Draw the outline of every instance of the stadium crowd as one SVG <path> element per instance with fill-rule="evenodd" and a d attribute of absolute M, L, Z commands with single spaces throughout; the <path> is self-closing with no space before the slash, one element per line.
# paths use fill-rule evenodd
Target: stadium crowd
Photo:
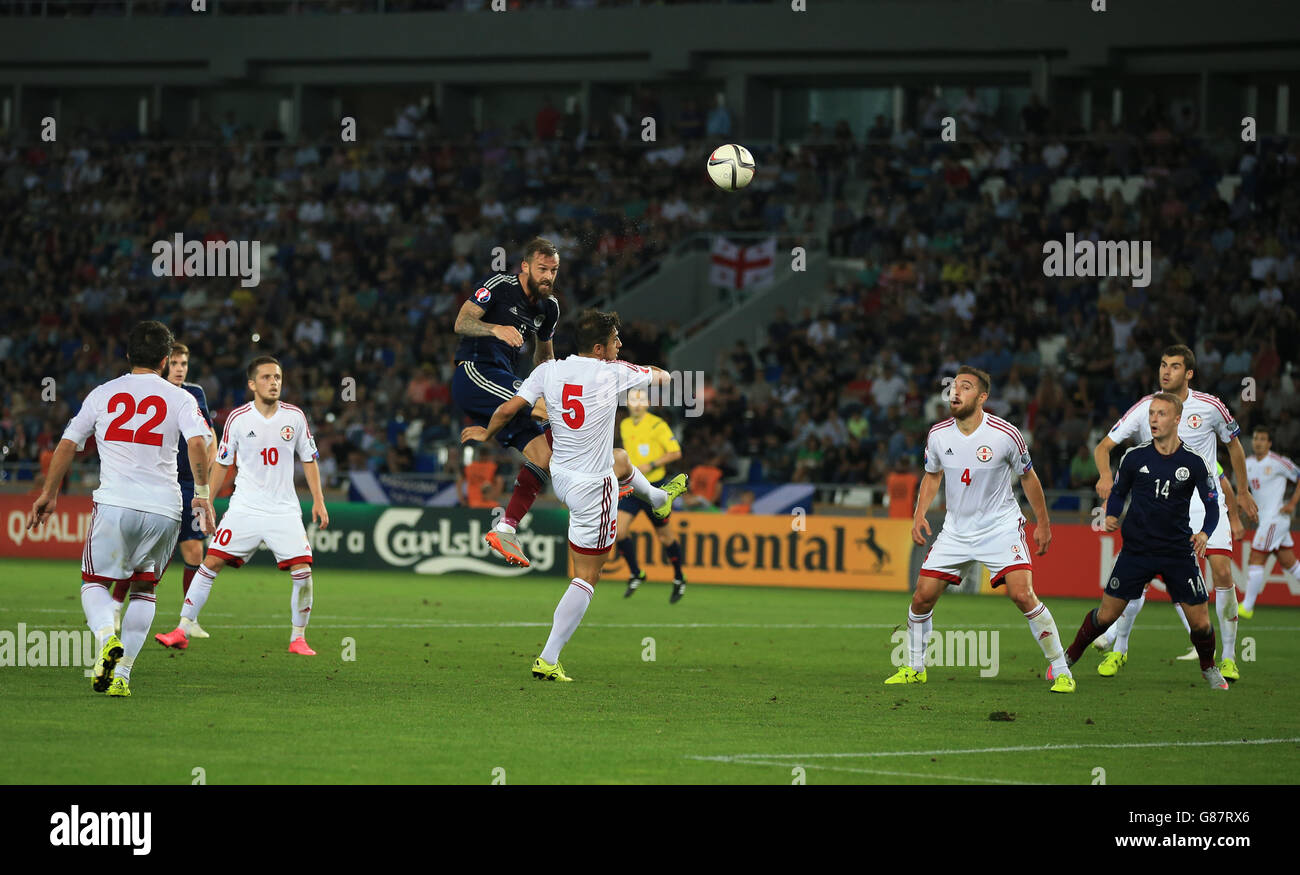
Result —
<path fill-rule="evenodd" d="M 945 416 L 941 379 L 966 362 L 993 374 L 990 409 L 1023 427 L 1048 488 L 1089 487 L 1092 445 L 1128 405 L 1152 390 L 1160 348 L 1181 341 L 1197 351 L 1196 387 L 1222 395 L 1245 425 L 1267 421 L 1282 452 L 1300 442 L 1300 408 L 1290 370 L 1297 353 L 1296 255 L 1300 210 L 1296 146 L 1195 138 L 1153 107 L 1123 131 L 1101 124 L 1090 136 L 1058 124 L 1035 102 L 1023 114 L 1022 135 L 1003 139 L 988 123 L 974 142 L 945 143 L 932 136 L 929 111 L 897 133 L 881 117 L 861 142 L 844 122 L 776 149 L 754 148 L 761 173 L 745 195 L 726 199 L 711 188 L 694 157 L 731 130 L 729 117 L 688 102 L 660 143 L 643 145 L 620 116 L 585 128 L 547 103 L 527 125 L 495 126 L 451 142 L 417 106 L 386 139 L 367 144 L 289 143 L 226 119 L 169 144 L 80 131 L 63 144 L 0 145 L 0 442 L 6 462 L 36 460 L 51 448 L 85 391 L 122 370 L 121 337 L 136 319 L 162 317 L 191 349 L 191 378 L 204 386 L 217 417 L 245 400 L 243 367 L 254 354 L 275 353 L 285 365 L 285 396 L 312 414 L 328 483 L 350 468 L 434 470 L 462 425 L 450 402 L 455 313 L 491 269 L 494 246 L 510 252 L 537 233 L 555 240 L 563 258 L 557 291 L 564 316 L 614 293 L 620 280 L 653 263 L 680 238 L 704 230 L 749 230 L 811 236 L 816 206 L 833 203 L 826 246 L 866 267 L 839 271 L 817 307 L 791 302 L 758 342 L 720 351 L 698 418 L 667 411 L 683 441 L 682 470 L 707 463 L 757 482 L 881 483 L 902 456 L 919 460 L 929 424 Z M 1044 276 L 1042 243 L 1070 232 L 1093 239 L 1153 241 L 1150 283 Z M 237 279 L 154 277 L 150 247 L 179 233 L 188 239 L 261 241 L 262 285 L 243 289 Z M 1058 178 L 1143 174 L 1149 182 L 1131 204 L 1117 193 L 1053 205 L 1048 192 Z M 638 322 L 624 327 L 625 356 L 665 364 L 678 327 Z M 1242 176 L 1233 201 L 1222 201 L 1215 186 L 1225 173 Z M 659 101 L 643 90 L 636 111 L 655 116 Z M 997 196 L 980 188 L 993 175 L 1007 180 Z M 562 322 L 556 354 L 572 351 Z"/>

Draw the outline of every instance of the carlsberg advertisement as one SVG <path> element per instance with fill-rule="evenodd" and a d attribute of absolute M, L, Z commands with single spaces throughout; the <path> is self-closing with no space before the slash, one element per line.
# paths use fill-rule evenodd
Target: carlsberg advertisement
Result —
<path fill-rule="evenodd" d="M 322 530 L 310 521 L 310 502 L 303 502 L 304 518 L 314 558 L 323 568 L 404 569 L 423 574 L 475 572 L 501 577 L 520 576 L 531 572 L 566 574 L 567 564 L 566 539 L 568 515 L 563 509 L 535 509 L 521 520 L 518 537 L 533 567 L 521 569 L 498 560 L 483 539 L 496 520 L 492 511 L 456 508 L 418 508 L 357 504 L 329 504 L 330 526 Z M 269 554 L 250 558 L 250 565 L 274 564 Z M 227 500 L 216 501 L 218 517 L 225 513 Z"/>

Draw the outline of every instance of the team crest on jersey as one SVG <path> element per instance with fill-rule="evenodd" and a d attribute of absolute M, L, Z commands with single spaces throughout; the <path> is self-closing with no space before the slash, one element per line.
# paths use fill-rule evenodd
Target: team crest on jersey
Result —
<path fill-rule="evenodd" d="M 292 441 L 295 431 L 292 426 L 286 426 L 280 430 L 281 437 L 286 441 Z"/>
<path fill-rule="evenodd" d="M 1197 414 L 1193 414 L 1188 417 L 1187 421 L 1190 428 L 1199 428 L 1202 422 L 1202 417 Z"/>
<path fill-rule="evenodd" d="M 535 317 L 533 321 L 534 327 L 540 329 L 543 323 L 543 317 L 539 315 Z"/>
<path fill-rule="evenodd" d="M 220 457 L 222 459 L 226 459 L 229 455 L 229 450 L 227 446 L 223 446 L 221 450 Z"/>
<path fill-rule="evenodd" d="M 993 457 L 993 452 L 990 446 L 984 445 L 978 448 L 976 452 L 976 458 L 982 462 L 989 462 Z"/>
<path fill-rule="evenodd" d="M 513 389 L 518 390 L 522 385 L 522 380 L 517 379 L 513 381 Z"/>
<path fill-rule="evenodd" d="M 1189 469 L 1185 467 L 1179 467 L 1175 473 L 1175 478 L 1181 482 L 1186 481 L 1190 475 Z"/>
<path fill-rule="evenodd" d="M 491 299 L 491 293 L 484 287 L 479 287 L 474 293 L 474 300 L 480 305 L 488 303 Z"/>

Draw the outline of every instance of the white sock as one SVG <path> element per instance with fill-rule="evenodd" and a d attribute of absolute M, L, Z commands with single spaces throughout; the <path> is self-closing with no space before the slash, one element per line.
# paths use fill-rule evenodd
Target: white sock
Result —
<path fill-rule="evenodd" d="M 123 615 L 121 635 L 125 656 L 115 671 L 115 675 L 129 681 L 131 666 L 145 643 L 155 615 L 156 605 L 156 595 L 151 592 L 136 592 L 131 594 L 130 601 Z"/>
<path fill-rule="evenodd" d="M 1300 581 L 1300 559 L 1296 559 L 1298 560 L 1290 567 L 1285 570 L 1296 580 Z"/>
<path fill-rule="evenodd" d="M 569 587 L 557 605 L 553 617 L 553 626 L 541 656 L 543 661 L 552 665 L 558 662 L 560 652 L 579 625 L 594 595 L 594 589 L 586 582 L 577 578 L 573 578 Z"/>
<path fill-rule="evenodd" d="M 209 596 L 217 574 L 204 565 L 200 565 L 193 578 L 181 610 L 181 618 L 196 621 Z"/>
<path fill-rule="evenodd" d="M 293 589 L 291 596 L 291 606 L 292 624 L 295 629 L 290 641 L 304 636 L 304 631 L 309 621 L 313 602 L 312 576 L 310 567 L 300 571 L 292 573 Z"/>
<path fill-rule="evenodd" d="M 1253 610 L 1258 596 L 1264 585 L 1264 567 L 1260 565 L 1249 565 L 1247 569 L 1247 583 L 1246 594 L 1239 607 L 1246 610 Z M 1300 569 L 1300 559 L 1296 564 Z"/>
<path fill-rule="evenodd" d="M 1113 634 L 1109 648 L 1114 651 L 1126 653 L 1128 648 L 1128 641 L 1136 618 L 1145 603 L 1145 589 L 1142 595 L 1137 599 L 1129 601 L 1121 615 L 1112 626 Z"/>
<path fill-rule="evenodd" d="M 1235 586 L 1224 589 L 1216 589 L 1216 610 L 1219 618 L 1220 634 L 1222 645 L 1221 660 L 1235 660 L 1235 646 L 1237 637 L 1238 609 Z"/>
<path fill-rule="evenodd" d="M 1114 652 L 1127 653 L 1131 633 L 1137 616 L 1145 603 L 1145 591 L 1138 599 L 1130 601 L 1118 621 L 1113 626 L 1115 633 L 1113 639 L 1113 644 L 1110 648 Z"/>
<path fill-rule="evenodd" d="M 620 481 L 620 485 L 626 485 L 630 480 L 634 496 L 646 502 L 650 507 L 655 508 L 662 506 L 668 499 L 668 495 L 663 490 L 651 485 L 645 475 L 637 469 L 633 468 L 630 477 Z"/>
<path fill-rule="evenodd" d="M 1046 605 L 1040 602 L 1034 609 L 1024 615 L 1037 642 L 1044 655 L 1051 665 L 1054 676 L 1070 676 L 1071 674 L 1053 617 Z"/>
<path fill-rule="evenodd" d="M 1190 636 L 1190 624 L 1187 619 L 1184 609 L 1181 603 L 1174 603 L 1175 610 L 1185 628 L 1185 630 Z"/>
<path fill-rule="evenodd" d="M 517 533 L 516 527 L 501 520 L 496 524 L 495 529 L 499 532 L 513 534 Z"/>
<path fill-rule="evenodd" d="M 82 583 L 81 596 L 88 627 L 97 635 L 97 649 L 102 649 L 106 639 L 115 633 L 114 622 L 114 604 L 109 590 L 105 585 L 98 583 Z"/>
<path fill-rule="evenodd" d="M 919 673 L 926 670 L 925 659 L 926 645 L 933 627 L 932 618 L 933 614 L 932 610 L 923 615 L 917 615 L 909 607 L 908 616 L 908 628 L 909 650 L 912 668 Z"/>

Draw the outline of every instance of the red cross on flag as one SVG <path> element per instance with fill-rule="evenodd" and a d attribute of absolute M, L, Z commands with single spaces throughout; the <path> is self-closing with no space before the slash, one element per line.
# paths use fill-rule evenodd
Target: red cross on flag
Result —
<path fill-rule="evenodd" d="M 740 246 L 719 235 L 713 239 L 709 280 L 711 284 L 739 290 L 769 283 L 773 280 L 776 248 L 776 237 L 771 237 L 755 245 Z"/>

